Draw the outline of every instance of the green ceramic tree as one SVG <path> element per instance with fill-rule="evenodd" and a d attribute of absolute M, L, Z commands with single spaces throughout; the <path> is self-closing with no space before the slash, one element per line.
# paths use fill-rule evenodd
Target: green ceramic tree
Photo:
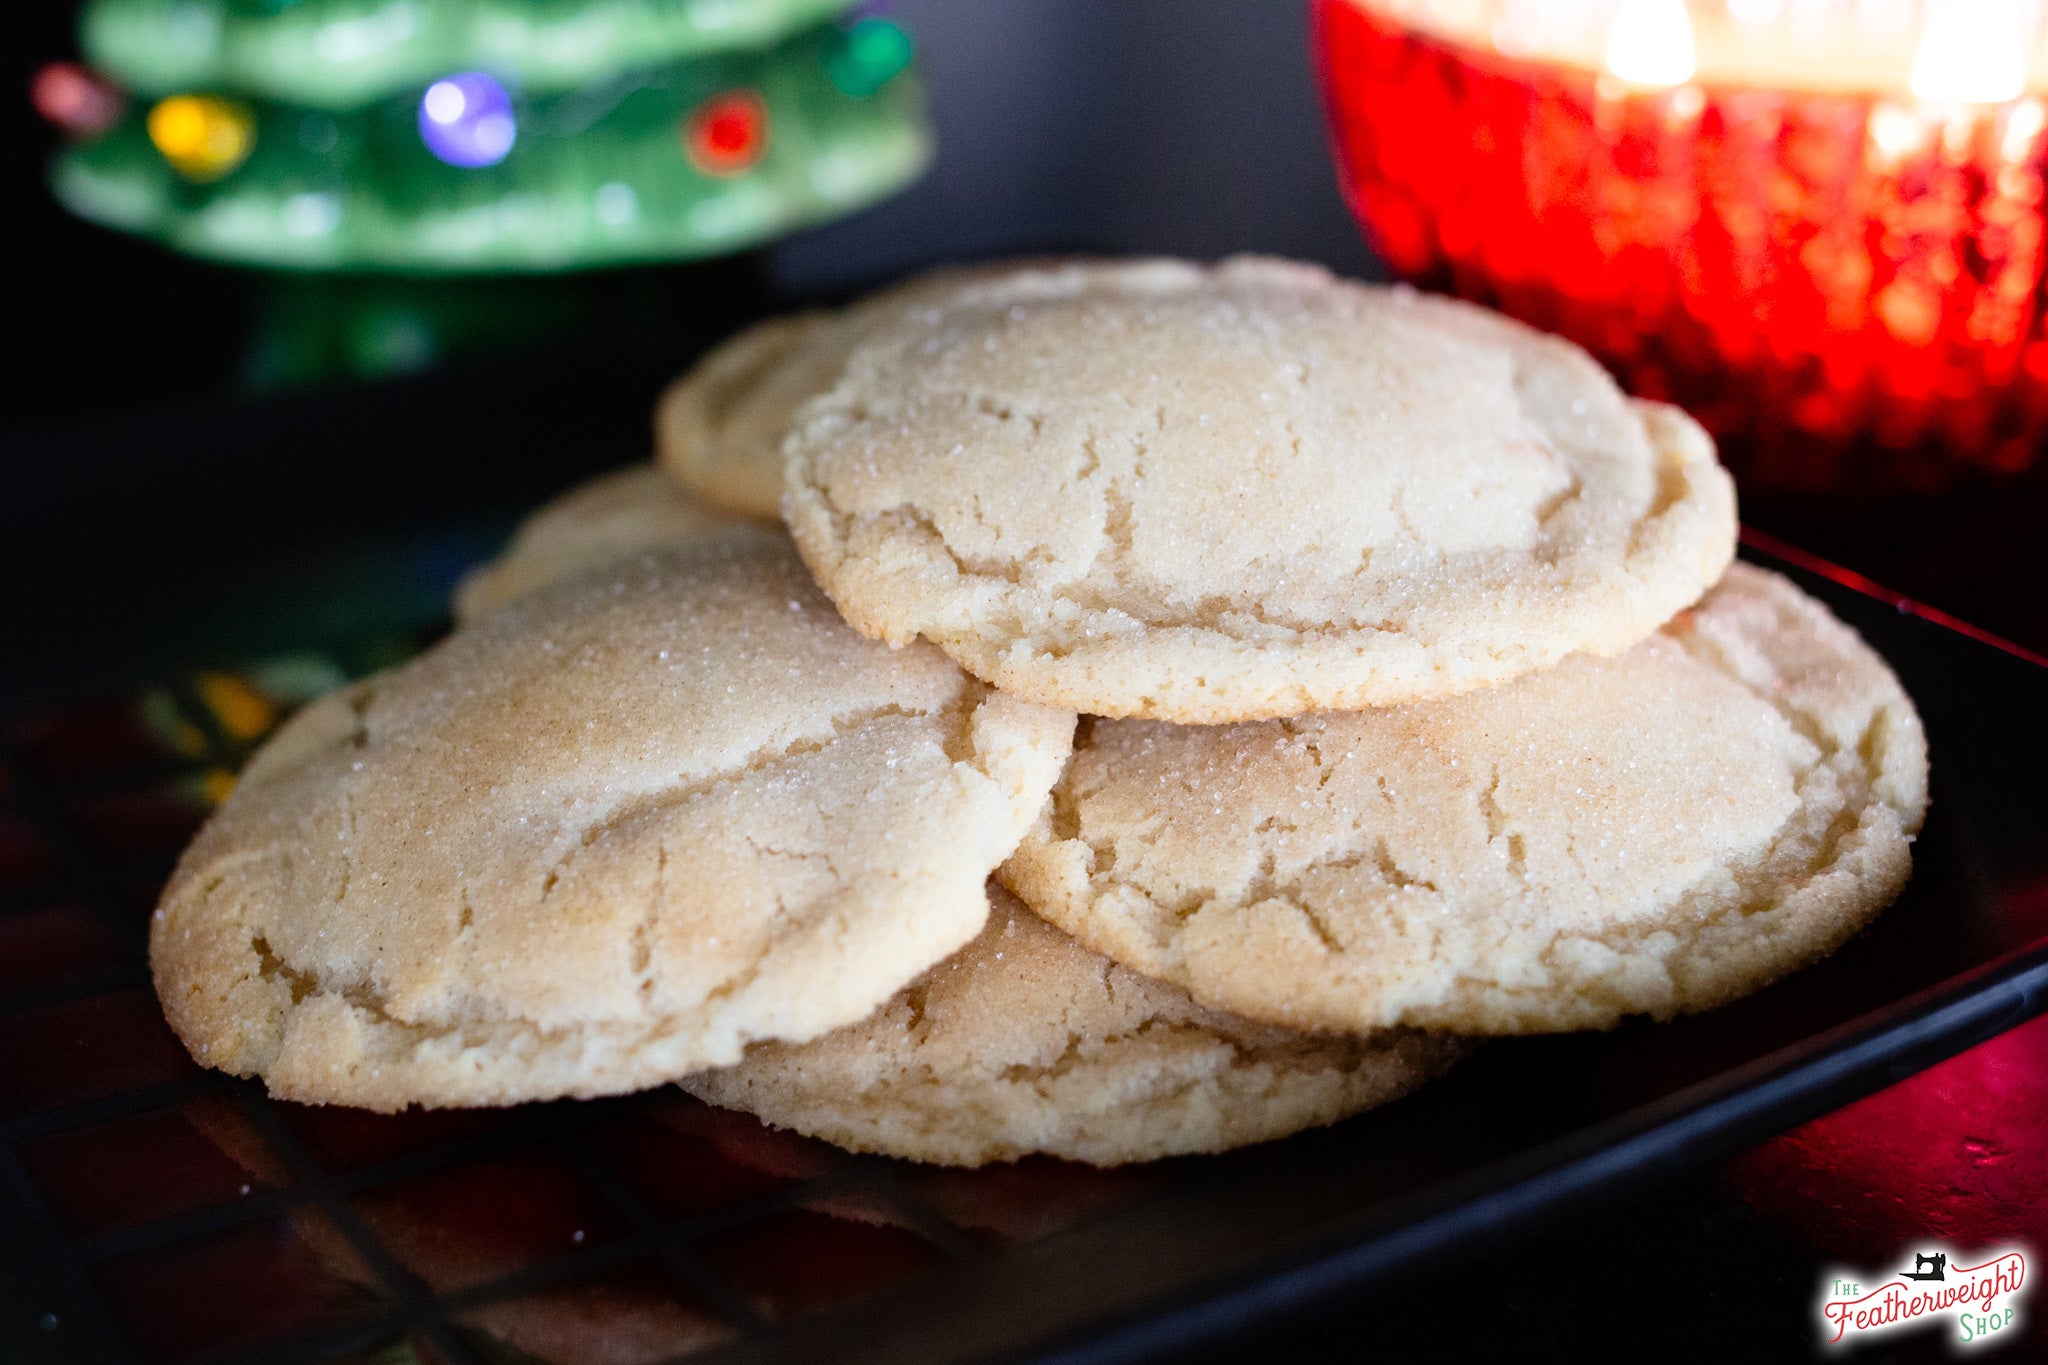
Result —
<path fill-rule="evenodd" d="M 850 0 L 91 0 L 80 29 L 92 72 L 46 73 L 37 100 L 76 136 L 52 171 L 57 195 L 80 216 L 210 258 L 294 270 L 454 273 L 537 271 L 691 258 L 726 253 L 859 208 L 906 184 L 928 161 L 929 142 L 907 36 L 882 18 L 845 19 Z"/>

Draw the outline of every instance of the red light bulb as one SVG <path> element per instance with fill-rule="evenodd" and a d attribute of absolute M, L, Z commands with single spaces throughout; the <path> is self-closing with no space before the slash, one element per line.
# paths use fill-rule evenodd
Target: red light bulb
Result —
<path fill-rule="evenodd" d="M 60 61 L 43 66 L 30 80 L 30 98 L 36 110 L 47 120 L 74 138 L 89 138 L 105 131 L 119 119 L 126 101 L 121 91 L 76 62 Z"/>
<path fill-rule="evenodd" d="M 692 113 L 685 127 L 684 144 L 691 163 L 701 172 L 715 176 L 729 176 L 742 172 L 757 162 L 765 149 L 767 137 L 767 110 L 764 102 L 754 91 L 731 91 L 709 98 Z"/>

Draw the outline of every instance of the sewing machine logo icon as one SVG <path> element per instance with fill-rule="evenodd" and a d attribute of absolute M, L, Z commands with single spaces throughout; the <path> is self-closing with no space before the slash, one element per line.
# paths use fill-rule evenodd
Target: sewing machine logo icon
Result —
<path fill-rule="evenodd" d="M 1945 1281 L 1945 1271 L 1947 1264 L 1947 1253 L 1916 1253 L 1913 1269 L 1898 1272 L 1903 1279 L 1919 1281 Z"/>

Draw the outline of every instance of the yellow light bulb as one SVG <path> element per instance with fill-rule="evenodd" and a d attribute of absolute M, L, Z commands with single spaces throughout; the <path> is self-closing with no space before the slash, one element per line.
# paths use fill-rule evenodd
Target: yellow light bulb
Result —
<path fill-rule="evenodd" d="M 179 174 L 195 182 L 217 181 L 245 161 L 254 145 L 255 127 L 252 110 L 238 102 L 200 95 L 176 95 L 160 101 L 150 110 L 146 127 L 151 142 Z"/>

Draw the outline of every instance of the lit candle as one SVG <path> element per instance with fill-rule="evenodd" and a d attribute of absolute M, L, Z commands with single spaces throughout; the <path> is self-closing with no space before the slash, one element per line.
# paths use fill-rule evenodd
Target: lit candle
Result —
<path fill-rule="evenodd" d="M 1751 484 L 1834 489 L 1867 480 L 1929 485 L 1971 465 L 2011 471 L 2031 462 L 2048 422 L 2048 332 L 2043 323 L 2045 125 L 2040 0 L 1314 0 L 1319 53 L 1347 196 L 1385 258 L 1401 274 L 1490 303 L 1589 345 L 1638 392 L 1682 402 L 1735 443 Z"/>

